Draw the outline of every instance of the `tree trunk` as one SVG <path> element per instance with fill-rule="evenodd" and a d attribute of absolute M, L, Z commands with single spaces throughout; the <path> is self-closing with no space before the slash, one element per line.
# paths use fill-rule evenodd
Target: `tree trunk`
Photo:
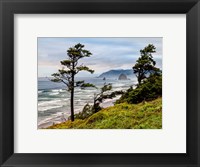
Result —
<path fill-rule="evenodd" d="M 71 120 L 73 123 L 74 119 L 74 74 L 72 71 L 72 79 L 71 92 Z M 73 65 L 73 71 L 74 69 L 74 63 Z"/>
<path fill-rule="evenodd" d="M 137 78 L 138 82 L 138 85 L 142 84 L 141 83 L 141 74 L 139 70 Z"/>
<path fill-rule="evenodd" d="M 138 83 L 140 86 L 141 82 L 141 79 L 138 78 Z"/>
<path fill-rule="evenodd" d="M 74 119 L 74 86 L 71 91 L 71 120 L 73 123 Z"/>

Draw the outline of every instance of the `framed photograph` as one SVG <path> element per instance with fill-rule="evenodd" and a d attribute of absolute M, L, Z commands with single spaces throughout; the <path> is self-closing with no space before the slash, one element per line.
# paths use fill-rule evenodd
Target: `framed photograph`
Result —
<path fill-rule="evenodd" d="M 38 53 L 38 129 L 130 129 L 162 129 L 162 38 L 156 37 L 124 37 L 60 37 L 38 37 L 37 41 Z M 75 71 L 73 77 L 71 71 Z M 69 48 L 66 54 L 66 47 Z M 103 50 L 108 50 L 104 54 Z M 135 94 L 137 89 L 139 94 Z"/>
<path fill-rule="evenodd" d="M 200 146 L 199 82 L 199 33 L 200 1 L 178 0 L 171 1 L 167 0 L 159 1 L 146 0 L 142 1 L 128 0 L 89 1 L 69 0 L 0 0 L 0 20 L 1 24 L 0 39 L 0 122 L 0 162 L 1 166 L 121 166 L 139 166 L 143 167 L 158 166 L 164 167 L 177 166 L 185 167 L 189 166 L 196 167 L 200 166 Z"/>

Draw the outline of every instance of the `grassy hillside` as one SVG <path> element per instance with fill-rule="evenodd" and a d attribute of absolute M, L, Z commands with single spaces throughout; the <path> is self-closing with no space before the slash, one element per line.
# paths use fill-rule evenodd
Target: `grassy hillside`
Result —
<path fill-rule="evenodd" d="M 69 121 L 59 124 L 54 125 L 49 127 L 49 129 L 161 129 L 162 127 L 162 98 L 158 98 L 158 99 L 148 102 L 136 104 L 129 104 L 125 103 L 117 104 L 115 106 L 104 109 L 83 120 L 79 119 L 77 119 L 73 122 Z"/>

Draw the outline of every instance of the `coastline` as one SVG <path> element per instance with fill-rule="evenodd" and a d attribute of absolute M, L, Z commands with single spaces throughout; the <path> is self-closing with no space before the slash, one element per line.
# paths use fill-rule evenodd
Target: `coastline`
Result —
<path fill-rule="evenodd" d="M 49 118 L 43 121 L 44 122 L 37 125 L 38 129 L 41 129 L 46 128 L 55 124 L 57 124 L 62 123 L 67 121 L 69 116 L 71 115 L 69 114 L 61 114 L 54 117 L 50 118 Z M 122 96 L 120 95 L 117 96 L 111 99 L 107 99 L 103 101 L 104 102 L 100 105 L 102 108 L 106 108 L 109 107 L 114 106 L 115 101 L 119 99 Z M 66 112 L 69 113 L 70 113 L 70 111 Z"/>

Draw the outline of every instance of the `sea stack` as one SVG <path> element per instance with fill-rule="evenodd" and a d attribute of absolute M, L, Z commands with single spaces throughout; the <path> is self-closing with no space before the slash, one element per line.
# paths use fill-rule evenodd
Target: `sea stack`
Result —
<path fill-rule="evenodd" d="M 128 79 L 126 75 L 124 74 L 120 74 L 119 78 L 117 79 L 120 80 L 127 80 Z"/>

